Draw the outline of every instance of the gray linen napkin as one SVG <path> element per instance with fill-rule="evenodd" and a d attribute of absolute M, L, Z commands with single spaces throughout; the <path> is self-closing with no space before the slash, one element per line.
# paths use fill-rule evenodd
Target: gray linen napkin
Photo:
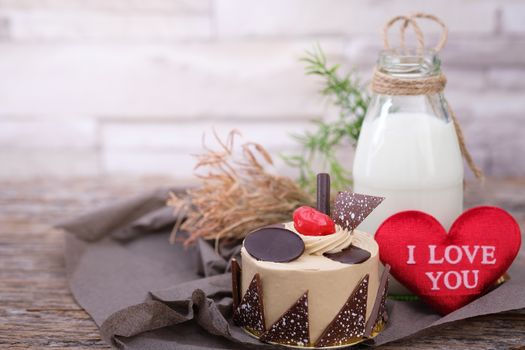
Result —
<path fill-rule="evenodd" d="M 210 243 L 200 240 L 196 246 L 186 249 L 180 245 L 168 245 L 168 236 L 175 219 L 165 205 L 168 189 L 161 189 L 110 205 L 77 218 L 69 220 L 57 225 L 67 231 L 65 253 L 67 274 L 71 290 L 78 303 L 90 314 L 100 329 L 103 339 L 115 347 L 125 349 L 225 349 L 270 348 L 247 335 L 240 329 L 231 324 L 231 279 L 228 271 L 230 257 L 238 252 L 238 247 L 229 247 L 218 254 Z M 523 250 L 510 271 L 512 279 L 500 287 L 466 306 L 444 317 L 439 316 L 420 302 L 388 301 L 390 317 L 386 329 L 368 345 L 379 345 L 417 334 L 439 325 L 476 316 L 525 308 L 525 257 Z"/>

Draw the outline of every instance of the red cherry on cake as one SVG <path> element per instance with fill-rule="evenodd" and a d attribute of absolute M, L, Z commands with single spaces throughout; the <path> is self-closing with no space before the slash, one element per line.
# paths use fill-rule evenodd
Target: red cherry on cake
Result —
<path fill-rule="evenodd" d="M 335 225 L 332 219 L 327 215 L 311 207 L 303 206 L 296 209 L 293 214 L 294 228 L 301 234 L 311 236 L 321 236 L 335 233 Z"/>

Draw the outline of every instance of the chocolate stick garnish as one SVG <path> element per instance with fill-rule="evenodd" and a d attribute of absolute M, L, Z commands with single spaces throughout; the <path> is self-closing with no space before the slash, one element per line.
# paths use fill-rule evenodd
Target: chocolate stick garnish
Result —
<path fill-rule="evenodd" d="M 319 173 L 317 176 L 317 210 L 327 215 L 330 215 L 330 178 L 329 174 L 325 173 Z"/>

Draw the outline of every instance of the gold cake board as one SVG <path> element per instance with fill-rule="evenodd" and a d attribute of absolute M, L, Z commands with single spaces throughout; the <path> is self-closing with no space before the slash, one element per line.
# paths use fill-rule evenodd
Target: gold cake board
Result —
<path fill-rule="evenodd" d="M 383 329 L 385 324 L 383 322 L 379 322 L 374 328 L 370 337 L 364 337 L 355 341 L 348 343 L 340 345 L 330 346 L 324 347 L 306 346 L 302 346 L 283 344 L 272 342 L 264 342 L 268 344 L 289 348 L 298 349 L 314 349 L 312 350 L 319 349 L 319 350 L 326 349 L 338 349 L 356 345 L 365 341 L 375 338 Z M 258 340 L 260 338 L 248 330 L 243 327 L 241 329 L 250 336 Z"/>

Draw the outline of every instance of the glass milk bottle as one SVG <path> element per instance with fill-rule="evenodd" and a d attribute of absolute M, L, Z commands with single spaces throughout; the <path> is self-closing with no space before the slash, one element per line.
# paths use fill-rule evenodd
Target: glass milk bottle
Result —
<path fill-rule="evenodd" d="M 388 217 L 402 210 L 418 210 L 426 212 L 436 217 L 447 230 L 463 210 L 463 171 L 462 156 L 453 121 L 449 114 L 442 91 L 419 94 L 407 93 L 400 89 L 396 94 L 374 93 L 361 129 L 355 156 L 353 170 L 355 192 L 385 197 L 384 201 L 363 222 L 359 228 L 366 232 L 375 233 L 379 225 Z M 423 49 L 413 50 L 404 49 L 381 51 L 376 70 L 384 76 L 423 81 L 427 78 L 440 75 L 440 61 L 435 51 Z"/>

